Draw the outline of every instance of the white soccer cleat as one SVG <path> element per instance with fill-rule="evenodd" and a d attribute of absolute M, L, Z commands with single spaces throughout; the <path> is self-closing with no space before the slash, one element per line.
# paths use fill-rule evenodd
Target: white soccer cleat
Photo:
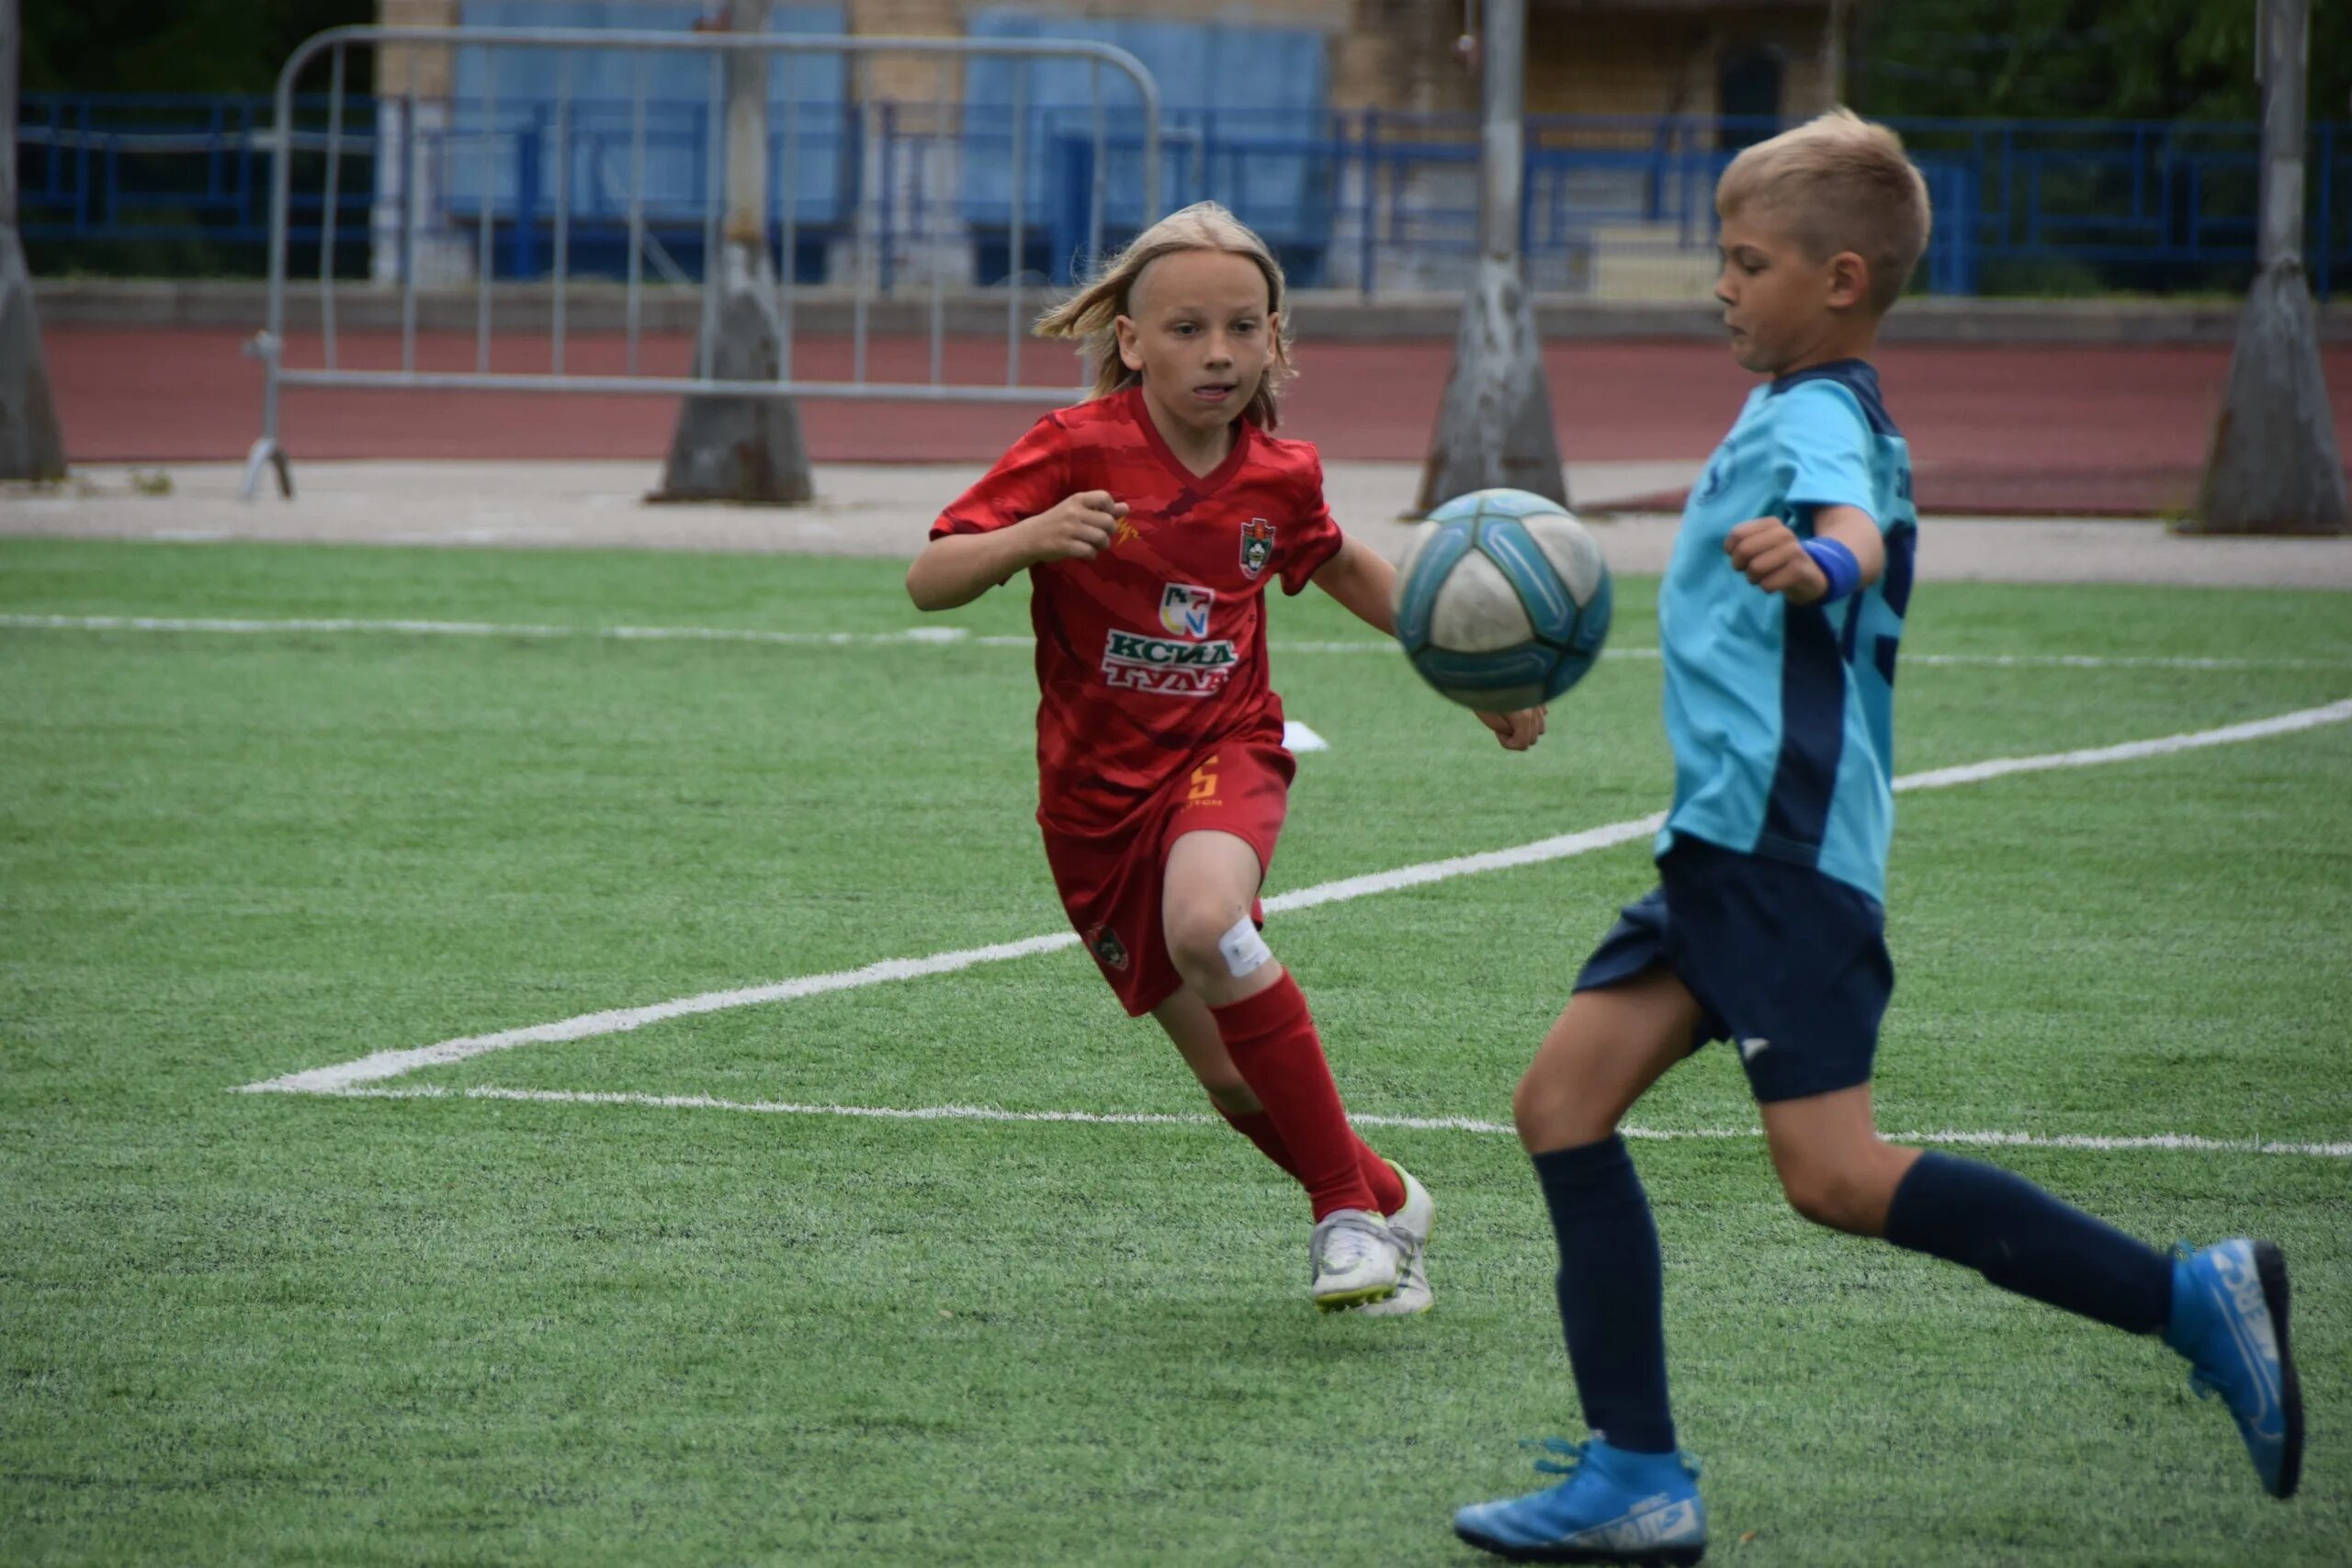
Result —
<path fill-rule="evenodd" d="M 1425 1187 L 1394 1160 L 1388 1163 L 1405 1186 L 1406 1202 L 1387 1218 L 1388 1229 L 1400 1247 L 1397 1289 L 1394 1295 L 1352 1309 L 1366 1316 L 1408 1316 L 1429 1312 L 1434 1301 L 1425 1265 L 1425 1253 L 1433 1226 L 1434 1204 Z"/>
<path fill-rule="evenodd" d="M 1403 1247 L 1382 1215 L 1363 1210 L 1344 1209 L 1333 1212 L 1315 1226 L 1310 1242 L 1313 1300 L 1319 1312 L 1340 1311 L 1394 1296 L 1398 1289 Z"/>

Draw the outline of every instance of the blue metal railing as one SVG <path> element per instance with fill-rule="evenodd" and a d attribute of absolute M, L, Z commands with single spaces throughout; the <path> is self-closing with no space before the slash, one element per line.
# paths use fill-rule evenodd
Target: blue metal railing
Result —
<path fill-rule="evenodd" d="M 268 239 L 269 153 L 274 109 L 270 97 L 180 94 L 30 94 L 21 95 L 17 133 L 20 230 L 28 239 L 183 240 L 260 246 Z M 327 99 L 322 96 L 300 99 L 297 144 L 300 156 L 316 156 L 327 127 Z M 315 176 L 305 198 L 298 198 L 293 236 L 298 243 L 317 243 L 322 203 Z M 373 138 L 374 106 L 356 97 L 346 107 L 344 132 L 356 141 Z M 366 213 L 373 197 L 365 185 L 338 195 L 339 224 Z M 351 236 L 364 242 L 364 227 Z"/>
<path fill-rule="evenodd" d="M 1924 119 L 1895 122 L 1930 185 L 1938 219 L 1921 284 L 1938 293 L 2219 288 L 2251 266 L 2259 174 L 2259 130 L 2254 124 Z M 1018 256 L 1007 231 L 1012 117 L 1006 107 L 803 101 L 771 130 L 771 202 L 794 192 L 795 275 L 812 282 L 826 275 L 829 245 L 870 197 L 886 288 L 903 246 L 956 237 L 972 244 L 980 283 L 1017 269 L 1069 276 L 1095 178 L 1087 107 L 1030 107 L 1021 139 L 1029 215 Z M 1161 181 L 1170 204 L 1218 198 L 1267 234 L 1302 284 L 1342 282 L 1370 294 L 1476 246 L 1476 118 L 1399 111 L 1164 110 Z M 575 269 L 609 272 L 625 243 L 630 105 L 576 101 L 560 149 L 551 104 L 504 102 L 488 124 L 479 105 L 351 98 L 340 127 L 345 169 L 334 208 L 339 243 L 364 246 L 386 220 L 379 192 L 424 182 L 428 221 L 471 234 L 488 215 L 501 276 L 540 276 L 549 265 L 557 181 L 569 179 Z M 266 240 L 271 109 L 267 98 L 180 95 L 24 95 L 19 116 L 20 225 L 28 241 L 183 240 L 259 249 Z M 1703 253 L 1712 247 L 1713 183 L 1738 147 L 1780 129 L 1773 119 L 1533 116 L 1528 123 L 1523 241 L 1532 265 L 1611 244 Z M 646 222 L 681 268 L 698 268 L 708 107 L 699 101 L 648 105 Z M 2312 128 L 2306 265 L 2323 299 L 2352 276 L 2352 129 L 2332 121 Z M 314 246 L 322 234 L 327 99 L 298 99 L 290 241 Z M 1110 138 L 1104 220 L 1114 238 L 1139 226 L 1140 138 Z"/>

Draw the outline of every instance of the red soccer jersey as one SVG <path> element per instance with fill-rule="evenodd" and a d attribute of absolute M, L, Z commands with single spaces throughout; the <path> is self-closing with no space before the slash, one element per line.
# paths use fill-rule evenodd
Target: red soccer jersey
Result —
<path fill-rule="evenodd" d="M 992 531 L 1046 511 L 1073 493 L 1101 489 L 1129 508 L 1110 546 L 1092 560 L 1057 560 L 1031 568 L 1039 704 L 1040 822 L 1053 830 L 1095 834 L 1114 829 L 1207 749 L 1228 736 L 1281 735 L 1282 707 L 1269 684 L 1262 592 L 1276 578 L 1295 595 L 1343 543 L 1324 500 L 1320 463 L 1311 444 L 1277 439 L 1239 420 L 1227 458 L 1205 477 L 1182 466 L 1152 423 L 1138 388 L 1114 395 L 1046 414 L 934 523 L 931 536 Z"/>

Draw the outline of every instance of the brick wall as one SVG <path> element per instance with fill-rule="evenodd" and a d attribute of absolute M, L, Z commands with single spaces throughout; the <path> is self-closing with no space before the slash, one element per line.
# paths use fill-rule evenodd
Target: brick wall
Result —
<path fill-rule="evenodd" d="M 1726 50 L 1765 44 L 1784 55 L 1784 108 L 1801 114 L 1820 107 L 1819 51 L 1822 6 L 1687 4 L 1637 11 L 1589 5 L 1531 5 L 1526 104 L 1531 113 L 1652 114 L 1714 111 L 1716 71 Z M 1474 110 L 1477 81 L 1453 53 L 1464 16 L 1460 0 L 1257 0 L 1244 8 L 1231 0 L 844 0 L 850 31 L 871 35 L 961 37 L 968 12 L 1005 3 L 1082 17 L 1140 17 L 1314 28 L 1329 38 L 1332 104 L 1341 109 Z M 452 63 L 446 47 L 393 45 L 384 48 L 378 75 L 381 92 L 436 96 L 449 91 Z M 932 59 L 877 58 L 868 68 L 876 95 L 907 100 L 960 96 L 960 73 Z M 462 0 L 378 0 L 379 19 L 387 26 L 456 26 Z"/>
<path fill-rule="evenodd" d="M 422 97 L 446 96 L 452 89 L 453 62 L 450 49 L 430 45 L 388 44 L 381 47 L 377 64 L 377 91 L 387 97 L 413 94 Z M 459 0 L 378 0 L 378 22 L 384 27 L 456 27 Z"/>
<path fill-rule="evenodd" d="M 1529 113 L 1638 115 L 1717 112 L 1717 73 L 1727 52 L 1762 46 L 1778 52 L 1783 62 L 1782 109 L 1788 115 L 1804 115 L 1820 107 L 1821 17 L 1800 11 L 1762 11 L 1725 7 L 1713 11 L 1695 8 L 1662 14 L 1617 15 L 1546 11 L 1531 17 L 1526 101 Z"/>

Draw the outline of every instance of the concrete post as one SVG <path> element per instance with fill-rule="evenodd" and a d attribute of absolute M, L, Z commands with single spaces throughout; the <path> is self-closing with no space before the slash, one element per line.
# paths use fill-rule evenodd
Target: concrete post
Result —
<path fill-rule="evenodd" d="M 49 481 L 65 477 L 66 459 L 43 355 L 30 279 L 17 231 L 17 85 L 21 34 L 21 0 L 0 0 L 0 479 Z"/>
<path fill-rule="evenodd" d="M 1819 62 L 1820 75 L 1818 111 L 1827 112 L 1840 107 L 1845 100 L 1849 0 L 1829 0 L 1821 39 Z"/>
<path fill-rule="evenodd" d="M 2345 474 L 2319 350 L 2313 306 L 2302 265 L 2307 76 L 2309 40 L 2307 0 L 2261 0 L 2257 64 L 2262 91 L 2262 157 L 2257 244 L 2258 271 L 2241 318 L 2227 385 L 2190 532 L 2244 534 L 2341 534 L 2352 532 Z"/>
<path fill-rule="evenodd" d="M 725 199 L 720 253 L 706 259 L 706 287 L 720 290 L 718 309 L 707 316 L 707 341 L 699 346 L 697 363 L 708 362 L 714 379 L 775 381 L 781 363 L 775 273 L 767 244 L 767 164 L 768 85 L 774 56 L 756 51 L 736 51 L 726 58 L 724 89 Z M 789 399 L 698 396 L 685 399 L 656 500 L 797 504 L 813 499 L 814 488 L 797 407 Z M 762 36 L 768 30 L 771 0 L 726 0 L 725 30 Z"/>
<path fill-rule="evenodd" d="M 1525 287 L 1521 253 L 1526 0 L 1487 0 L 1483 6 L 1480 255 L 1457 337 L 1456 353 L 1417 503 L 1424 513 L 1462 492 L 1486 488 L 1520 488 L 1567 504 L 1566 478 L 1560 460 L 1532 306 Z"/>

